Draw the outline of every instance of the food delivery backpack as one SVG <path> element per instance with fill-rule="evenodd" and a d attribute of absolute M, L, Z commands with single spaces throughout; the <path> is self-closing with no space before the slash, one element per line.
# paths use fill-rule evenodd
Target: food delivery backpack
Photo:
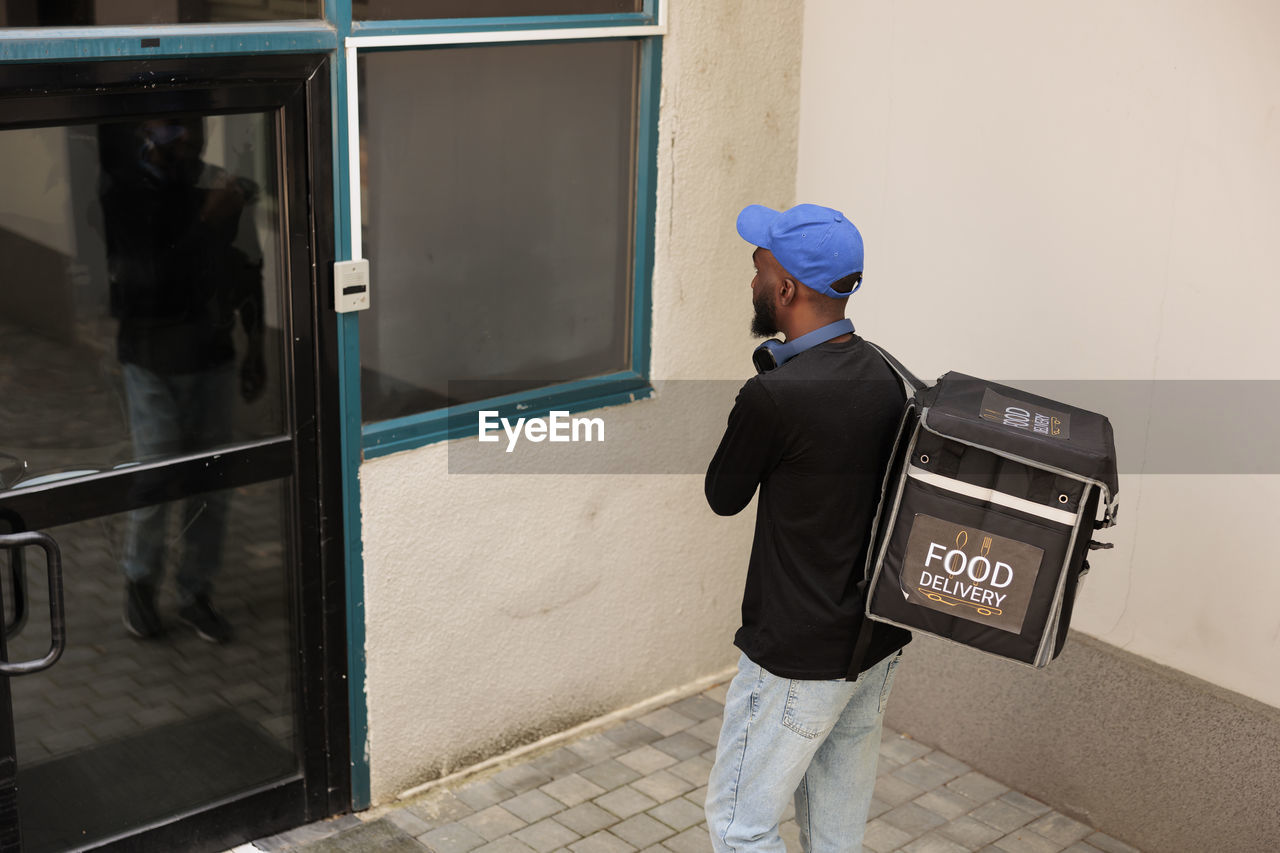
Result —
<path fill-rule="evenodd" d="M 1091 541 L 1093 529 L 1114 525 L 1118 482 L 1112 426 L 1102 415 L 952 371 L 927 388 L 889 354 L 876 347 L 907 387 L 907 399 L 873 527 L 862 584 L 866 594 L 866 613 L 850 672 L 860 669 L 874 619 L 1040 668 L 1062 652 L 1078 583 L 1089 568 L 1084 556 L 1091 547 L 1112 547 Z"/>

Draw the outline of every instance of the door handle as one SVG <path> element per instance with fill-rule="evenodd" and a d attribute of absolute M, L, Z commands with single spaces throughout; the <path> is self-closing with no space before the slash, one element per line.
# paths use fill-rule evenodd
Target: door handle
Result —
<path fill-rule="evenodd" d="M 13 591 L 13 616 L 11 621 L 6 620 L 4 627 L 4 637 L 7 641 L 19 634 L 25 626 L 28 616 L 29 604 L 26 579 L 24 552 L 20 549 L 14 549 L 10 562 L 11 583 Z"/>
<path fill-rule="evenodd" d="M 66 639 L 62 570 L 60 551 L 55 540 L 47 534 L 34 531 L 0 535 L 0 548 L 18 549 L 28 546 L 36 546 L 45 550 L 49 588 L 49 598 L 51 641 L 48 653 L 41 659 L 19 662 L 0 661 L 0 675 L 23 675 L 41 671 L 53 665 L 64 651 Z"/>

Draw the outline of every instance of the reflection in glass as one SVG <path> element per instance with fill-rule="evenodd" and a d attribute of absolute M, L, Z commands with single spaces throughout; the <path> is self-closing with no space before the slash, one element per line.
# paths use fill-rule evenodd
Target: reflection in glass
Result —
<path fill-rule="evenodd" d="M 365 421 L 381 420 L 474 400 L 459 382 L 479 379 L 490 394 L 619 371 L 629 366 L 638 42 L 620 39 L 598 42 L 522 45 L 373 53 L 359 59 L 364 247 L 379 281 L 379 295 L 361 319 L 362 398 Z"/>
<path fill-rule="evenodd" d="M 238 316 L 247 338 L 239 389 L 249 403 L 261 393 L 265 369 L 262 346 L 263 293 L 260 250 L 254 229 L 240 229 L 243 212 L 260 194 L 257 184 L 204 161 L 204 118 L 198 117 L 150 119 L 135 125 L 108 125 L 98 128 L 103 169 L 101 199 L 105 227 L 111 313 L 118 321 L 117 346 L 136 458 L 147 459 L 221 445 L 231 438 L 230 406 L 235 387 L 235 350 L 232 334 Z"/>
<path fill-rule="evenodd" d="M 280 252 L 274 126 L 265 113 L 244 115 L 163 117 L 90 126 L 0 131 L 0 332 L 0 492 L 63 477 L 193 452 L 283 432 Z"/>
<path fill-rule="evenodd" d="M 361 20 L 464 18 L 476 17 L 626 13 L 637 13 L 643 10 L 642 0 L 353 0 L 352 9 L 354 19 Z"/>
<path fill-rule="evenodd" d="M 318 18 L 322 13 L 321 0 L 63 0 L 57 3 L 46 0 L 7 0 L 0 4 L 0 27 L 72 26 L 239 22 L 291 19 Z"/>
<path fill-rule="evenodd" d="M 11 679 L 24 842 L 26 851 L 61 850 L 133 828 L 297 773 L 288 603 L 285 481 L 276 481 L 192 498 L 160 507 L 163 575 L 179 575 L 191 549 L 210 557 L 210 530 L 193 533 L 201 514 L 217 503 L 227 519 L 203 582 L 233 632 L 228 643 L 209 643 L 181 618 L 183 595 L 180 583 L 167 579 L 157 586 L 155 603 L 161 634 L 145 641 L 132 635 L 121 622 L 127 599 L 121 571 L 129 556 L 130 518 L 121 514 L 48 530 L 63 550 L 68 649 L 58 663 L 42 673 Z M 10 661 L 40 657 L 49 646 L 47 594 L 41 551 L 27 549 L 26 622 L 7 642 Z M 6 603 L 6 622 L 12 622 L 16 596 L 8 568 L 12 552 L 0 552 L 0 590 Z"/>

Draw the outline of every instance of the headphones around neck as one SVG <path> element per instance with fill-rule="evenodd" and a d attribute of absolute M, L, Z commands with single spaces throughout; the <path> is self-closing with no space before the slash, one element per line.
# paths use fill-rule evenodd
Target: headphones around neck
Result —
<path fill-rule="evenodd" d="M 846 317 L 805 334 L 793 340 L 784 342 L 776 339 L 766 340 L 753 351 L 752 358 L 758 373 L 764 373 L 775 369 L 800 353 L 832 339 L 855 331 L 852 321 Z"/>

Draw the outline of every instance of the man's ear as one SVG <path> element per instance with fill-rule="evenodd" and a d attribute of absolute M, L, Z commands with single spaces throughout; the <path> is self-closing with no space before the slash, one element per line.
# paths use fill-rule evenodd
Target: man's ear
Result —
<path fill-rule="evenodd" d="M 794 300 L 797 294 L 797 286 L 795 281 L 789 277 L 783 279 L 779 287 L 779 293 L 778 298 L 779 304 L 788 305 Z"/>

